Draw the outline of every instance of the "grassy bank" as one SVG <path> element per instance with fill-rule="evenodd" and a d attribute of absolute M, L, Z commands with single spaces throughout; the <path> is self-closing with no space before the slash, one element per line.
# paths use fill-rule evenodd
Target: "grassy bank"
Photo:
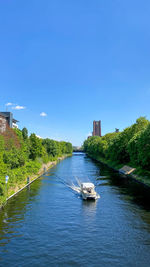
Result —
<path fill-rule="evenodd" d="M 37 176 L 38 176 L 43 172 L 43 168 L 48 168 L 56 164 L 58 160 L 64 157 L 64 155 L 68 155 L 72 154 L 72 144 L 68 142 L 63 141 L 59 141 L 53 140 L 48 138 L 44 139 L 38 137 L 33 133 L 28 137 L 28 131 L 25 127 L 21 130 L 17 129 L 10 129 L 8 126 L 5 131 L 0 133 L 0 205 L 6 202 L 8 197 L 14 194 L 22 188 L 27 184 L 27 177 L 30 177 L 31 182 Z M 6 176 L 10 176 L 7 185 L 5 181 Z"/>
<path fill-rule="evenodd" d="M 66 154 L 59 157 L 56 157 L 52 159 L 48 162 L 47 163 L 43 163 L 39 160 L 33 161 L 27 164 L 21 168 L 17 168 L 15 171 L 15 172 L 8 171 L 9 180 L 8 181 L 7 186 L 6 188 L 5 179 L 3 182 L 3 189 L 4 193 L 3 196 L 0 196 L 0 207 L 2 207 L 7 201 L 10 198 L 27 185 L 27 180 L 28 176 L 29 178 L 30 183 L 37 179 L 39 177 L 46 171 L 54 166 L 61 160 L 72 155 L 73 154 Z"/>

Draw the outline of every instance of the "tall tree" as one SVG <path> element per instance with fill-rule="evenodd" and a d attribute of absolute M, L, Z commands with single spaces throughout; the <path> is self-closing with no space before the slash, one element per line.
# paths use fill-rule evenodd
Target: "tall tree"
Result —
<path fill-rule="evenodd" d="M 28 139 L 28 131 L 26 127 L 25 126 L 22 130 L 22 135 L 24 140 Z"/>
<path fill-rule="evenodd" d="M 37 158 L 35 157 L 40 157 L 42 154 L 42 141 L 33 133 L 32 133 L 29 138 L 30 142 L 30 158 L 34 160 Z"/>

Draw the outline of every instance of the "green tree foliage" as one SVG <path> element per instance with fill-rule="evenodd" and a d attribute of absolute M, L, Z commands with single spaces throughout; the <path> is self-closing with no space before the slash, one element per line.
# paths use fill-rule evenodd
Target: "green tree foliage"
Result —
<path fill-rule="evenodd" d="M 107 153 L 106 153 L 114 137 L 118 135 L 118 133 L 109 133 L 102 137 L 97 136 L 93 136 L 85 140 L 83 147 L 84 151 L 85 151 L 90 154 L 97 155 L 104 157 L 108 156 L 107 155 Z"/>
<path fill-rule="evenodd" d="M 42 143 L 46 150 L 49 156 L 55 157 L 57 156 L 61 156 L 63 154 L 71 154 L 73 149 L 72 150 L 72 145 L 71 143 L 62 141 L 60 142 L 46 138 L 47 139 L 43 139 Z"/>
<path fill-rule="evenodd" d="M 13 169 L 15 168 L 22 167 L 25 163 L 25 156 L 22 150 L 20 149 L 15 148 L 17 147 L 13 147 L 11 150 L 7 151 L 4 152 L 3 156 L 3 160 L 6 165 L 7 163 L 7 168 Z"/>
<path fill-rule="evenodd" d="M 22 135 L 24 140 L 27 140 L 28 138 L 28 131 L 26 127 L 25 126 L 22 130 Z"/>
<path fill-rule="evenodd" d="M 136 164 L 142 166 L 142 168 L 147 169 L 145 170 L 150 170 L 150 122 L 142 131 L 135 135 L 133 137 L 130 141 L 128 145 L 128 150 L 130 154 L 131 161 Z"/>
<path fill-rule="evenodd" d="M 73 149 L 72 144 L 68 142 L 63 142 L 65 143 L 64 146 L 62 154 L 72 154 Z"/>
<path fill-rule="evenodd" d="M 29 157 L 33 160 L 34 160 L 38 157 L 41 157 L 42 155 L 42 143 L 41 139 L 37 137 L 34 133 L 32 133 L 29 138 L 30 149 L 30 153 Z"/>
<path fill-rule="evenodd" d="M 150 170 L 150 123 L 145 117 L 141 117 L 136 120 L 136 123 L 125 129 L 121 132 L 117 133 L 111 133 L 107 134 L 102 137 L 98 137 L 96 136 L 88 138 L 84 143 L 84 151 L 89 154 L 102 157 L 108 159 L 117 163 L 125 163 L 132 162 L 139 165 L 143 168 Z"/>
<path fill-rule="evenodd" d="M 5 146 L 4 145 L 4 139 L 2 135 L 0 135 L 0 153 L 3 153 L 4 151 Z"/>
<path fill-rule="evenodd" d="M 26 179 L 28 175 L 35 174 L 37 173 L 43 163 L 47 163 L 48 161 L 55 160 L 63 154 L 72 154 L 72 144 L 68 142 L 60 142 L 49 139 L 39 139 L 33 132 L 28 138 L 28 131 L 25 127 L 21 130 L 17 129 L 10 129 L 6 132 L 4 136 L 0 134 L 0 194 L 0 205 L 2 202 L 3 197 L 6 198 L 5 193 L 5 176 L 9 175 L 8 187 L 17 184 L 17 185 Z"/>
<path fill-rule="evenodd" d="M 140 136 L 139 139 L 138 144 L 139 142 L 138 149 L 138 160 L 142 167 L 150 171 L 150 122 L 149 124 L 144 131 L 142 131 Z"/>
<path fill-rule="evenodd" d="M 57 156 L 58 155 L 59 155 L 60 150 L 57 142 L 53 140 L 46 138 L 48 139 L 44 139 L 42 142 L 42 143 L 45 147 L 48 154 L 49 155 L 53 157 Z"/>
<path fill-rule="evenodd" d="M 14 128 L 13 130 L 17 135 L 19 139 L 20 143 L 21 142 L 23 141 L 23 137 L 22 132 L 20 129 Z"/>
<path fill-rule="evenodd" d="M 130 141 L 133 137 L 139 133 L 148 125 L 149 121 L 144 118 L 145 117 L 140 117 L 140 118 L 136 120 L 136 123 L 127 128 L 116 136 L 114 138 L 110 144 L 107 152 L 110 159 L 119 163 L 128 163 L 130 160 L 130 155 L 128 147 L 128 145 Z"/>
<path fill-rule="evenodd" d="M 60 148 L 61 154 L 66 154 L 66 142 L 65 141 L 61 141 L 60 144 Z"/>
<path fill-rule="evenodd" d="M 4 140 L 3 136 L 0 135 L 0 197 L 3 198 L 1 197 L 5 194 L 4 193 L 5 176 L 7 172 L 7 166 L 4 162 L 3 160 L 3 156 L 5 149 Z M 1 199 L 0 200 L 0 205 L 1 203 Z"/>
<path fill-rule="evenodd" d="M 3 157 L 5 149 L 4 140 L 3 136 L 0 135 L 0 178 L 4 177 L 4 176 L 6 173 L 6 169 L 7 167 L 3 160 Z"/>

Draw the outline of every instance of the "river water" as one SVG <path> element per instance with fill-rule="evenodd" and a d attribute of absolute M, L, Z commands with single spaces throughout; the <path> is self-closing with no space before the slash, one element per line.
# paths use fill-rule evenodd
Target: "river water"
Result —
<path fill-rule="evenodd" d="M 7 204 L 0 214 L 0 266 L 30 266 L 34 267 L 49 266 L 60 266 L 65 267 L 76 266 L 87 267 L 124 266 L 137 267 L 150 266 L 150 207 L 149 192 L 132 182 L 128 181 L 104 166 L 91 160 L 84 154 L 74 154 L 73 156 L 65 159 L 40 178 L 35 181 L 29 188 L 24 190 L 11 200 Z M 97 192 L 102 197 L 96 201 L 83 201 L 81 197 L 67 186 L 71 182 L 75 181 L 75 177 L 85 182 L 89 181 L 95 183 Z"/>

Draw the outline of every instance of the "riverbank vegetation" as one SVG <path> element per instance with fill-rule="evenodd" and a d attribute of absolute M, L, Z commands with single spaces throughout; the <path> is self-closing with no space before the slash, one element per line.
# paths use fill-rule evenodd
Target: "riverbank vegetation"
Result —
<path fill-rule="evenodd" d="M 92 157 L 107 164 L 112 167 L 119 169 L 124 165 L 128 165 L 136 168 L 136 174 L 143 176 L 143 181 L 150 185 L 150 122 L 144 117 L 139 117 L 134 124 L 120 132 L 108 133 L 102 137 L 94 136 L 87 139 L 84 143 L 83 148 L 84 146 L 84 151 Z"/>
<path fill-rule="evenodd" d="M 43 163 L 47 163 L 51 161 L 55 161 L 63 155 L 67 155 L 72 154 L 72 144 L 68 142 L 60 141 L 60 142 L 49 139 L 48 138 L 44 139 L 38 138 L 33 132 L 28 138 L 28 131 L 25 127 L 21 130 L 17 129 L 7 129 L 7 131 L 0 135 L 0 205 L 5 202 L 6 198 L 20 188 L 26 183 L 27 177 L 38 173 Z M 8 183 L 6 188 L 5 179 L 6 175 L 10 176 L 9 177 Z"/>

